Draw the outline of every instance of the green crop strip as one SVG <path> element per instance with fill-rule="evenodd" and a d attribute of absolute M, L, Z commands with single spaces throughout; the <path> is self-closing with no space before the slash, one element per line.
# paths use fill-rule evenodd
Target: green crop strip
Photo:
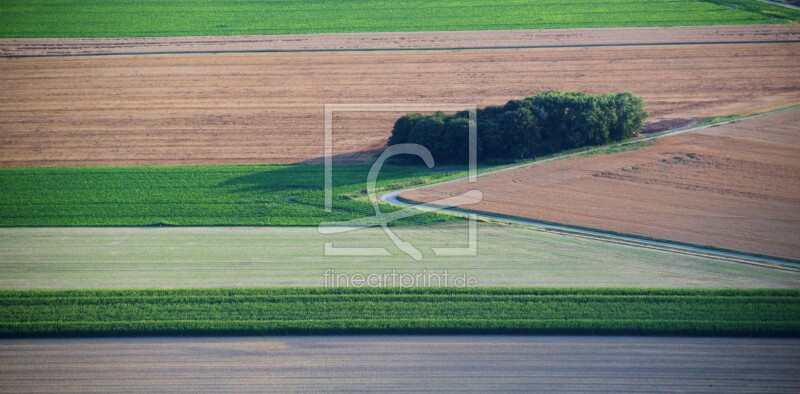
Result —
<path fill-rule="evenodd" d="M 266 165 L 257 166 L 126 167 L 98 168 L 14 168 L 0 169 L 0 226 L 77 226 L 232 225 L 310 225 L 372 216 L 376 213 L 366 195 L 367 165 L 337 165 L 333 171 L 333 213 L 324 211 L 324 167 L 313 165 Z M 429 170 L 425 167 L 409 166 L 383 166 L 377 186 L 379 190 L 396 189 L 448 179 L 465 174 L 456 170 Z M 460 220 L 450 216 L 434 214 L 424 214 L 400 221 L 394 224 L 422 224 Z M 382 210 L 387 212 L 399 209 L 384 204 Z"/>
<path fill-rule="evenodd" d="M 90 291 L 0 291 L 0 337 L 50 336 L 199 335 L 362 334 L 599 334 L 749 336 L 800 336 L 800 290 L 715 290 L 478 288 L 474 289 L 439 288 L 361 288 L 294 288 L 287 289 L 122 290 Z"/>
<path fill-rule="evenodd" d="M 275 0 L 260 1 L 248 0 L 178 0 L 169 2 L 104 0 L 88 2 L 77 0 L 37 0 L 15 1 L 0 1 L 0 37 L 121 37 L 226 35 L 409 31 L 439 31 L 638 26 L 716 25 L 784 23 L 800 20 L 800 12 L 752 0 L 587 0 L 577 1 L 541 0 L 395 0 L 313 0 L 297 1 Z"/>

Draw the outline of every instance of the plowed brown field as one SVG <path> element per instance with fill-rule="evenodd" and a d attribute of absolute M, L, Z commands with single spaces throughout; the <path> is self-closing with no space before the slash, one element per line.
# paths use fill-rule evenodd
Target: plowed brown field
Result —
<path fill-rule="evenodd" d="M 356 336 L 344 336 L 108 338 L 78 339 L 9 339 L 0 341 L 0 391 L 33 393 L 184 392 L 374 392 L 397 391 L 411 392 L 452 391 L 456 387 L 469 387 L 472 391 L 489 392 L 525 391 L 550 392 L 556 388 L 569 392 L 625 392 L 636 386 L 671 392 L 703 392 L 712 391 L 734 393 L 758 391 L 793 394 L 800 383 L 800 340 L 792 338 L 716 338 L 605 336 L 433 336 Z"/>
<path fill-rule="evenodd" d="M 475 185 L 461 182 L 438 185 L 404 193 L 402 197 L 416 201 L 431 201 L 476 187 L 484 192 L 484 200 L 470 209 L 630 234 L 800 260 L 800 109 L 778 114 L 659 139 L 655 145 L 616 154 L 600 154 L 524 167 L 481 177 Z"/>
<path fill-rule="evenodd" d="M 784 43 L 498 50 L 192 55 L 161 55 L 10 59 L 0 59 L 0 166 L 81 165 L 131 165 L 281 163 L 312 160 L 323 155 L 323 104 L 328 103 L 428 103 L 473 102 L 483 107 L 551 89 L 599 92 L 630 90 L 645 97 L 652 116 L 650 129 L 662 129 L 699 118 L 732 113 L 748 113 L 800 102 L 800 80 L 797 76 L 800 44 Z M 335 152 L 346 157 L 382 147 L 398 114 L 352 113 L 335 117 Z"/>

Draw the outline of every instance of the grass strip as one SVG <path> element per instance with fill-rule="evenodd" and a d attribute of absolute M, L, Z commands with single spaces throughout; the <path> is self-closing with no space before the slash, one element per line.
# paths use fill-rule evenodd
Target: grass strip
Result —
<path fill-rule="evenodd" d="M 550 0 L 406 0 L 397 1 L 375 0 L 312 0 L 296 1 L 274 0 L 176 0 L 167 2 L 141 1 L 95 0 L 89 3 L 81 0 L 28 0 L 0 2 L 0 38 L 36 37 L 103 37 L 212 36 L 313 33 L 535 29 L 606 27 L 718 25 L 789 23 L 800 19 L 800 11 L 752 0 L 590 0 L 572 1 Z"/>
<path fill-rule="evenodd" d="M 759 336 L 800 337 L 800 290 L 628 289 L 600 289 L 488 288 L 470 289 L 448 288 L 288 288 L 257 289 L 106 290 L 27 291 L 0 291 L 0 337 L 146 336 L 171 335 L 308 335 L 331 334 L 546 334 L 635 335 Z"/>

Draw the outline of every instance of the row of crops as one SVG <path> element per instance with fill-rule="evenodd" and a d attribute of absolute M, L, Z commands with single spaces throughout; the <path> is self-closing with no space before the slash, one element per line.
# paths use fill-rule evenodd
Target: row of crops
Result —
<path fill-rule="evenodd" d="M 447 288 L 380 289 L 328 288 L 265 289 L 103 290 L 79 291 L 0 291 L 0 337 L 36 336 L 179 335 L 391 334 L 598 334 L 760 336 L 800 336 L 800 290 L 571 289 L 515 289 L 493 288 L 469 289 Z"/>

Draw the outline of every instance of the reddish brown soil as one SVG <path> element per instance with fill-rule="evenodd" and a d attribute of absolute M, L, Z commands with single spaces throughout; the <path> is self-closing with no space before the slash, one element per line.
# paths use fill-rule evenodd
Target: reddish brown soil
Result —
<path fill-rule="evenodd" d="M 800 79 L 797 75 L 800 44 L 787 43 L 499 50 L 191 55 L 162 55 L 0 59 L 0 166 L 217 164 L 282 163 L 313 160 L 323 155 L 323 104 L 328 103 L 474 103 L 483 107 L 547 90 L 576 90 L 602 92 L 629 90 L 644 97 L 652 114 L 651 129 L 662 129 L 699 118 L 734 113 L 750 113 L 800 102 Z M 335 153 L 350 159 L 364 158 L 358 154 L 382 147 L 399 113 L 354 113 L 335 117 Z"/>
<path fill-rule="evenodd" d="M 124 38 L 100 38 L 88 39 L 74 38 L 44 39 L 0 39 L 0 56 L 25 56 L 95 54 L 208 52 L 243 51 L 283 51 L 405 49 L 497 48 L 540 47 L 649 44 L 663 44 L 795 41 L 800 40 L 800 25 L 746 25 L 742 26 L 714 26 L 574 29 L 424 32 L 326 34 L 271 35 L 265 36 Z"/>
<path fill-rule="evenodd" d="M 728 125 L 662 138 L 655 145 L 616 154 L 599 154 L 520 168 L 481 177 L 475 185 L 462 182 L 439 185 L 405 193 L 402 197 L 416 201 L 431 201 L 476 187 L 484 192 L 484 200 L 469 209 L 670 240 L 800 260 L 800 109 Z"/>

